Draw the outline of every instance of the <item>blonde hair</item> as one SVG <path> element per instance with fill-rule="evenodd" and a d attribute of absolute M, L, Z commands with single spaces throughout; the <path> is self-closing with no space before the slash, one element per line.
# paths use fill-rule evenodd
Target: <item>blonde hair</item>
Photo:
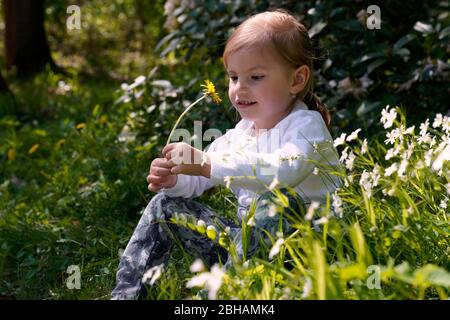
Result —
<path fill-rule="evenodd" d="M 228 57 L 233 53 L 243 48 L 258 47 L 266 47 L 271 46 L 287 64 L 295 69 L 305 64 L 310 70 L 310 76 L 304 89 L 295 97 L 294 102 L 297 100 L 303 100 L 311 110 L 317 110 L 322 116 L 326 125 L 329 126 L 331 121 L 331 116 L 325 105 L 316 94 L 313 93 L 313 59 L 314 61 L 313 47 L 307 30 L 304 25 L 288 12 L 283 10 L 277 10 L 275 11 L 268 11 L 251 16 L 239 25 L 228 40 L 223 55 L 223 62 L 226 68 L 227 66 Z"/>

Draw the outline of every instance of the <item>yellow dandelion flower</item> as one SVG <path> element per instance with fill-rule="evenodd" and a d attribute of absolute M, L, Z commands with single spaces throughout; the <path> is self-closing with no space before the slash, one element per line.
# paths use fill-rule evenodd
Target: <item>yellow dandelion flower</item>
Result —
<path fill-rule="evenodd" d="M 102 115 L 99 120 L 100 124 L 104 124 L 108 122 L 108 117 L 106 115 Z"/>
<path fill-rule="evenodd" d="M 83 129 L 87 126 L 86 125 L 85 123 L 80 123 L 76 125 L 76 128 L 79 129 Z"/>
<path fill-rule="evenodd" d="M 205 88 L 203 90 L 204 95 L 209 96 L 211 97 L 214 102 L 218 104 L 222 101 L 220 97 L 216 91 L 215 86 L 210 80 L 206 80 L 205 79 L 204 84 L 200 85 Z"/>
<path fill-rule="evenodd" d="M 57 142 L 56 147 L 59 148 L 64 144 L 66 140 L 65 139 L 61 139 Z"/>
<path fill-rule="evenodd" d="M 29 150 L 28 152 L 30 155 L 37 151 L 40 145 L 38 144 L 34 144 Z"/>
<path fill-rule="evenodd" d="M 206 80 L 205 79 L 204 84 L 200 85 L 205 88 L 203 90 L 203 95 L 198 99 L 187 107 L 177 120 L 174 126 L 169 135 L 166 145 L 170 143 L 173 134 L 184 115 L 198 103 L 204 99 L 208 96 L 212 98 L 215 103 L 220 103 L 221 99 L 217 93 L 214 85 L 210 80 Z"/>
<path fill-rule="evenodd" d="M 10 161 L 14 161 L 16 158 L 16 150 L 14 148 L 10 148 L 8 151 L 8 160 Z"/>

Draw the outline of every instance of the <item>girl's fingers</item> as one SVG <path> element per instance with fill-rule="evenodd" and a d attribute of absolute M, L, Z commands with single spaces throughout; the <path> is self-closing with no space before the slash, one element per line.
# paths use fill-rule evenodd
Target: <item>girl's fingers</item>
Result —
<path fill-rule="evenodd" d="M 183 169 L 182 165 L 174 165 L 176 166 L 172 167 L 170 171 L 171 171 L 171 174 L 177 174 L 181 173 L 182 169 Z"/>
<path fill-rule="evenodd" d="M 150 174 L 157 176 L 161 176 L 162 177 L 167 176 L 171 174 L 170 168 L 155 167 L 155 166 L 150 169 Z"/>
<path fill-rule="evenodd" d="M 167 155 L 168 153 L 170 157 L 170 151 L 172 151 L 175 147 L 177 143 L 171 143 L 167 145 L 163 148 L 162 153 L 164 158 L 167 158 Z"/>
<path fill-rule="evenodd" d="M 162 190 L 162 186 L 157 184 L 151 183 L 148 186 L 148 190 L 154 192 L 156 192 L 160 190 L 161 188 Z"/>
<path fill-rule="evenodd" d="M 160 184 L 165 182 L 166 180 L 166 178 L 165 177 L 161 177 L 150 174 L 150 175 L 147 176 L 147 181 L 149 184 L 153 183 Z"/>
<path fill-rule="evenodd" d="M 152 162 L 150 170 L 152 169 L 152 167 L 168 168 L 170 169 L 173 165 L 167 159 L 163 158 L 157 158 Z"/>

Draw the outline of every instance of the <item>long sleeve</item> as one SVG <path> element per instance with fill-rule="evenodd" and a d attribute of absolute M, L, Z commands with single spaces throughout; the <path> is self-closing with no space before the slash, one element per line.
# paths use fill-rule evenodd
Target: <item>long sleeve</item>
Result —
<path fill-rule="evenodd" d="M 331 138 L 319 113 L 309 111 L 305 112 L 299 111 L 295 115 L 289 116 L 278 125 L 269 131 L 273 134 L 276 128 L 284 135 L 278 139 L 278 146 L 270 136 L 266 136 L 267 140 L 272 140 L 270 144 L 260 143 L 265 152 L 258 152 L 259 150 L 244 149 L 236 150 L 220 150 L 208 152 L 211 162 L 211 179 L 216 183 L 250 190 L 254 192 L 260 192 L 266 190 L 276 177 L 280 183 L 294 187 L 310 176 L 317 162 L 324 162 L 324 154 L 316 151 L 318 147 L 323 149 L 324 145 L 332 145 Z M 259 140 L 264 140 L 264 136 Z"/>
<path fill-rule="evenodd" d="M 182 174 L 178 174 L 177 178 L 177 182 L 175 186 L 171 188 L 163 188 L 162 191 L 165 195 L 172 197 L 181 197 L 186 198 L 197 197 L 203 194 L 203 192 L 215 185 L 210 179 L 200 176 L 191 176 Z"/>

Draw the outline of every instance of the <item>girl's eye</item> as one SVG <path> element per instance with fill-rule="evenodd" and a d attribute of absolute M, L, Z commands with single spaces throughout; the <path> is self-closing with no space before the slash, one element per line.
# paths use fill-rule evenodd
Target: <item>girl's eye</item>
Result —
<path fill-rule="evenodd" d="M 234 82 L 237 80 L 237 76 L 229 76 L 230 80 Z"/>
<path fill-rule="evenodd" d="M 256 76 L 252 76 L 251 78 L 254 80 L 260 80 L 264 78 L 264 76 L 260 75 Z"/>

